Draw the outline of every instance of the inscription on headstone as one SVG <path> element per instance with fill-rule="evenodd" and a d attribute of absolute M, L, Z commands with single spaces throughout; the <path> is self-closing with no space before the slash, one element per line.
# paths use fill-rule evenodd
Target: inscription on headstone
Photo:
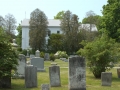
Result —
<path fill-rule="evenodd" d="M 110 72 L 102 72 L 101 75 L 101 85 L 104 86 L 111 86 L 112 78 L 112 73 Z"/>
<path fill-rule="evenodd" d="M 77 56 L 73 57 L 70 57 L 69 60 L 69 80 L 68 78 L 69 82 L 69 90 L 86 90 L 86 76 L 85 63 L 85 59 L 82 57 Z"/>

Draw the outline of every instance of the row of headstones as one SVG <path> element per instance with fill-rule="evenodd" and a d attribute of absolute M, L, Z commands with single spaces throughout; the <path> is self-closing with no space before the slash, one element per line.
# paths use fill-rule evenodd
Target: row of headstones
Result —
<path fill-rule="evenodd" d="M 28 65 L 32 65 L 37 66 L 37 71 L 45 71 L 44 66 L 44 58 L 41 58 L 40 55 L 40 51 L 38 50 L 37 49 L 35 57 L 33 57 L 29 60 L 29 64 L 27 63 L 26 56 L 22 54 L 19 54 L 19 58 L 18 63 L 20 65 L 17 66 L 17 70 L 14 76 L 16 79 L 16 77 L 19 78 L 24 78 L 25 74 L 25 66 Z"/>
<path fill-rule="evenodd" d="M 85 59 L 81 57 L 72 57 L 70 58 L 69 59 L 69 89 L 72 90 L 86 90 L 86 74 L 85 63 Z M 37 87 L 37 67 L 36 67 L 32 65 L 29 65 L 25 67 L 25 87 L 28 88 L 33 87 Z M 48 68 L 50 69 L 49 70 L 50 86 L 52 87 L 56 87 L 61 86 L 60 71 L 60 67 L 58 66 L 52 66 Z M 40 87 L 44 88 L 49 86 L 49 84 L 44 84 Z M 44 90 L 46 89 L 41 89 Z"/>

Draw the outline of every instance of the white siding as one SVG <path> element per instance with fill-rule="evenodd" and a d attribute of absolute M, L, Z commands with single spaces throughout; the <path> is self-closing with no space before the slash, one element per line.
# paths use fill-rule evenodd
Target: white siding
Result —
<path fill-rule="evenodd" d="M 29 44 L 29 27 L 22 27 L 22 49 L 28 49 L 30 47 Z M 61 27 L 49 27 L 48 25 L 48 29 L 51 31 L 51 35 L 53 33 L 57 33 L 57 31 L 60 31 L 61 34 L 62 32 L 60 28 Z M 48 38 L 50 37 L 46 36 L 46 41 L 48 41 Z M 46 42 L 46 43 L 47 43 L 48 42 Z"/>
<path fill-rule="evenodd" d="M 29 48 L 29 27 L 22 27 L 22 49 L 26 49 Z"/>

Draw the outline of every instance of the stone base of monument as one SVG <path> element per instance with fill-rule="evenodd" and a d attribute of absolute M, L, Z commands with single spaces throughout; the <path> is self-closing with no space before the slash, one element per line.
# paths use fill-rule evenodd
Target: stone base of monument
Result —
<path fill-rule="evenodd" d="M 46 70 L 44 69 L 37 68 L 37 72 L 46 72 Z"/>

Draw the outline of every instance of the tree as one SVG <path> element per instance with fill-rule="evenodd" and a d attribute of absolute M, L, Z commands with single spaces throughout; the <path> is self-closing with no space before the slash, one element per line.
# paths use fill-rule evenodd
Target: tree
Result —
<path fill-rule="evenodd" d="M 103 33 L 106 32 L 108 33 L 108 36 L 114 39 L 116 39 L 116 41 L 120 42 L 120 13 L 119 15 L 120 7 L 120 1 L 118 0 L 108 0 L 107 3 L 107 5 L 104 5 L 103 8 L 102 15 L 103 13 L 102 23 L 102 27 L 101 28 L 103 31 Z"/>
<path fill-rule="evenodd" d="M 72 54 L 77 51 L 75 50 L 78 50 L 79 46 L 79 40 L 78 36 L 79 28 L 78 30 L 79 24 L 78 19 L 79 21 L 79 19 L 77 15 L 73 14 L 69 11 L 69 10 L 65 12 L 61 20 L 61 30 L 63 31 L 64 37 L 64 46 L 66 50 L 64 50 Z"/>
<path fill-rule="evenodd" d="M 7 36 L 3 29 L 3 28 L 0 27 L 0 89 L 1 87 L 4 88 L 10 88 L 11 86 L 9 82 L 11 82 L 11 70 L 16 70 L 16 67 L 18 63 L 17 58 L 18 60 L 18 56 L 14 49 L 12 49 L 11 45 L 8 40 Z"/>
<path fill-rule="evenodd" d="M 29 43 L 30 41 L 29 45 L 30 43 L 31 48 L 36 50 L 37 49 L 42 50 L 40 49 L 45 49 L 46 40 L 45 39 L 47 32 L 48 23 L 47 18 L 44 12 L 38 9 L 35 9 L 30 15 L 30 23 L 29 21 L 30 24 L 29 29 L 30 27 L 29 37 L 30 35 Z"/>
<path fill-rule="evenodd" d="M 16 24 L 16 20 L 14 16 L 11 14 L 9 14 L 5 16 L 5 28 L 8 33 L 10 33 L 14 34 L 14 30 L 16 29 L 16 25 L 14 24 Z"/>
<path fill-rule="evenodd" d="M 59 11 L 55 17 L 54 15 L 54 19 L 62 19 L 63 15 L 64 15 L 65 11 L 60 11 L 60 13 Z"/>
<path fill-rule="evenodd" d="M 119 44 L 115 43 L 115 40 L 108 38 L 106 34 L 104 37 L 104 35 L 100 38 L 98 38 L 91 42 L 86 43 L 84 42 L 80 43 L 85 47 L 81 49 L 78 52 L 79 54 L 87 59 L 87 63 L 90 68 L 90 69 L 96 78 L 100 78 L 101 76 L 101 72 L 106 72 L 104 71 L 109 70 L 113 67 L 108 63 L 113 62 L 117 62 L 119 60 L 120 56 L 120 54 L 118 52 L 120 51 L 120 47 Z"/>
<path fill-rule="evenodd" d="M 16 40 L 18 45 L 21 47 L 22 42 L 21 44 L 22 38 L 22 27 L 20 23 L 19 26 L 17 28 L 18 33 L 17 38 Z"/>
<path fill-rule="evenodd" d="M 0 27 L 4 28 L 2 27 L 4 27 L 5 21 L 3 17 L 1 15 L 0 17 Z"/>
<path fill-rule="evenodd" d="M 48 40 L 48 49 L 53 53 L 58 52 L 56 51 L 62 50 L 63 44 L 63 35 L 61 34 L 51 34 Z"/>
<path fill-rule="evenodd" d="M 15 26 L 16 22 L 16 20 L 14 16 L 11 14 L 9 14 L 5 16 L 5 29 L 7 34 L 10 38 L 10 42 L 12 42 L 12 39 L 15 38 L 15 32 L 14 32 L 16 28 L 16 24 Z"/>

